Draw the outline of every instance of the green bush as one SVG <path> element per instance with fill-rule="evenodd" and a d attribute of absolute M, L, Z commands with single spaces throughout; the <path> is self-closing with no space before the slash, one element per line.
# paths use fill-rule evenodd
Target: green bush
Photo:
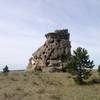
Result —
<path fill-rule="evenodd" d="M 98 67 L 98 72 L 100 77 L 100 64 Z"/>

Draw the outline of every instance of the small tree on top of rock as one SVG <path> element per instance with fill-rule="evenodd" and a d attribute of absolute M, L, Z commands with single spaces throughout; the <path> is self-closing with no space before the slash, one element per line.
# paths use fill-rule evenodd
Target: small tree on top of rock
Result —
<path fill-rule="evenodd" d="M 87 80 L 91 74 L 90 72 L 91 70 L 94 66 L 94 65 L 93 61 L 91 61 L 89 60 L 89 56 L 87 50 L 83 49 L 85 48 L 78 47 L 73 53 L 73 54 L 70 60 L 68 65 L 69 65 L 68 69 L 71 74 L 76 76 L 75 79 L 75 81 L 79 83 L 80 84 L 82 84 L 86 78 Z"/>

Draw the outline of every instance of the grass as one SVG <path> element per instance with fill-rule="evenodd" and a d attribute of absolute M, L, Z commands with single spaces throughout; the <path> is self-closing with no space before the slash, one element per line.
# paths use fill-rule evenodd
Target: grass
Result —
<path fill-rule="evenodd" d="M 0 73 L 0 100 L 100 100 L 100 84 L 91 84 L 80 86 L 75 84 L 73 80 L 69 74 L 67 73 L 37 73 L 29 72 L 31 73 L 21 72 L 23 73 L 15 72 L 11 72 L 7 74 Z M 96 72 L 93 72 L 93 76 L 89 79 L 92 80 L 94 77 L 99 78 Z"/>

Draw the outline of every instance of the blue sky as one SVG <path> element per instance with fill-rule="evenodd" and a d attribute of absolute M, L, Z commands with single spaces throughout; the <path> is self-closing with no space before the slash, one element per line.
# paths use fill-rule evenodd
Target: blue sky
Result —
<path fill-rule="evenodd" d="M 29 58 L 34 51 L 44 43 L 45 39 L 44 35 L 45 33 L 53 31 L 57 29 L 62 29 L 67 28 L 69 31 L 71 35 L 72 50 L 77 48 L 79 46 L 83 47 L 87 49 L 90 55 L 90 58 L 94 60 L 96 65 L 100 64 L 99 60 L 100 58 L 100 41 L 99 43 L 100 37 L 100 9 L 100 1 L 98 0 L 0 0 L 0 68 L 1 70 L 6 64 L 9 65 L 10 69 L 25 69 L 27 65 L 28 61 Z"/>

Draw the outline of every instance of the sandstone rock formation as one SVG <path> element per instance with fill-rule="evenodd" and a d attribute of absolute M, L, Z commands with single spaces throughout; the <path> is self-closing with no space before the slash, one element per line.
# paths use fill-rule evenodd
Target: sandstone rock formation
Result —
<path fill-rule="evenodd" d="M 43 70 L 48 69 L 50 70 L 55 68 L 62 69 L 64 63 L 66 63 L 68 58 L 70 57 L 71 53 L 71 44 L 69 38 L 70 38 L 70 34 L 69 34 L 67 29 L 62 29 L 64 30 L 57 30 L 54 32 L 49 33 L 45 35 L 46 39 L 47 39 L 44 44 L 44 45 L 40 47 L 37 51 L 33 53 L 31 58 L 29 59 L 29 63 L 27 69 L 28 70 Z"/>

